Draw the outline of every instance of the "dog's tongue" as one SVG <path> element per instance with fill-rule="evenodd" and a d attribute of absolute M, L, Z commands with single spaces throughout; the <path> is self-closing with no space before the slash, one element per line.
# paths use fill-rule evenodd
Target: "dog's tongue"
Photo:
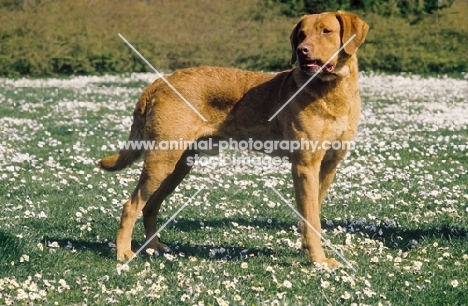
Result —
<path fill-rule="evenodd" d="M 314 71 L 318 71 L 321 67 L 321 65 L 316 61 L 314 61 L 306 64 L 307 67 Z"/>

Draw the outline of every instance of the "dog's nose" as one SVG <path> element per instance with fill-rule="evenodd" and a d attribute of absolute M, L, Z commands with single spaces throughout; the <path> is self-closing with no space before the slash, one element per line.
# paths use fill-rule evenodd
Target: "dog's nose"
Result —
<path fill-rule="evenodd" d="M 300 46 L 299 44 L 298 51 L 304 55 L 306 55 L 311 51 L 311 47 L 309 45 L 305 44 L 301 44 Z"/>

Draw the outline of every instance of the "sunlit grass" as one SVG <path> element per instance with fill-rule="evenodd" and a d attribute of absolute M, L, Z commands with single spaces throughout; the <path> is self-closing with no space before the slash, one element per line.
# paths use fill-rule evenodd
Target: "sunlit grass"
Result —
<path fill-rule="evenodd" d="M 314 266 L 300 251 L 297 218 L 286 204 L 267 186 L 272 185 L 290 202 L 294 204 L 292 183 L 288 164 L 275 169 L 198 166 L 164 203 L 158 221 L 161 225 L 201 187 L 206 187 L 161 233 L 161 240 L 173 249 L 167 256 L 151 256 L 144 253 L 129 264 L 129 270 L 118 273 L 114 245 L 122 205 L 136 185 L 141 163 L 119 173 L 105 173 L 94 168 L 96 161 L 114 151 L 119 140 L 126 140 L 134 104 L 143 87 L 142 79 L 151 80 L 152 75 L 137 75 L 125 78 L 83 78 L 42 81 L 40 86 L 26 80 L 10 81 L 0 80 L 3 91 L 0 95 L 1 126 L 0 155 L 0 304 L 20 304 L 31 301 L 37 304 L 107 304 L 238 305 L 266 304 L 321 305 L 331 304 L 462 305 L 468 299 L 467 180 L 468 162 L 467 150 L 468 129 L 466 80 L 370 75 L 361 75 L 363 112 L 356 148 L 340 166 L 336 179 L 324 203 L 322 217 L 325 235 L 357 271 L 345 267 L 332 271 Z M 133 245 L 135 250 L 145 241 L 143 227 L 140 220 L 135 227 Z M 327 255 L 337 256 L 327 247 Z"/>

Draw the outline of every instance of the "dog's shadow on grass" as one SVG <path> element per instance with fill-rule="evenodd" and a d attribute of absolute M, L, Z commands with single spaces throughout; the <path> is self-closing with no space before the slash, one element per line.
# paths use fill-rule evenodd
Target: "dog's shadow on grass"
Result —
<path fill-rule="evenodd" d="M 198 258 L 215 259 L 238 259 L 239 257 L 251 254 L 262 254 L 268 256 L 275 253 L 271 248 L 260 248 L 242 247 L 235 245 L 220 244 L 219 246 L 195 244 L 178 243 L 177 235 L 174 241 L 165 241 L 165 230 L 179 231 L 185 233 L 195 232 L 203 226 L 209 227 L 216 231 L 225 228 L 227 229 L 231 227 L 232 222 L 238 223 L 240 226 L 266 228 L 276 230 L 287 229 L 293 223 L 273 220 L 264 220 L 232 219 L 226 218 L 219 220 L 210 220 L 206 221 L 183 219 L 179 219 L 161 232 L 162 242 L 167 243 L 171 249 L 171 253 L 176 254 L 183 253 L 187 256 L 193 256 Z M 107 258 L 115 258 L 115 237 L 105 239 L 103 242 L 91 242 L 84 237 L 79 239 L 73 238 L 60 238 L 52 236 L 48 236 L 43 238 L 46 243 L 57 242 L 61 248 L 70 249 L 74 249 L 80 252 L 92 252 Z M 143 245 L 144 241 L 138 241 L 132 240 L 132 250 L 136 251 Z M 212 240 L 216 240 L 216 233 L 210 233 Z M 141 253 L 142 256 L 147 256 L 145 249 Z M 159 224 L 163 224 L 166 220 L 159 220 Z M 242 234 L 245 230 L 240 230 Z"/>
<path fill-rule="evenodd" d="M 24 244 L 20 238 L 11 234 L 4 230 L 0 228 L 0 255 L 2 256 L 2 260 L 6 262 L 10 260 L 16 260 L 20 255 L 24 253 L 24 248 L 25 248 Z"/>
<path fill-rule="evenodd" d="M 75 250 L 79 252 L 86 252 L 88 251 L 97 254 L 102 257 L 111 258 L 115 258 L 115 252 L 112 247 L 109 247 L 109 242 L 91 242 L 85 238 L 79 239 L 58 238 L 51 236 L 45 236 L 44 239 L 47 245 L 53 242 L 57 242 L 60 248 L 64 249 Z"/>
<path fill-rule="evenodd" d="M 433 238 L 440 238 L 448 240 L 455 239 L 462 239 L 468 237 L 468 229 L 463 227 L 455 227 L 448 224 L 442 224 L 436 227 L 422 227 L 418 229 L 406 229 L 394 223 L 381 222 L 378 226 L 372 221 L 362 220 L 345 220 L 330 222 L 322 221 L 322 227 L 330 233 L 339 226 L 350 234 L 363 233 L 367 237 L 381 241 L 387 248 L 406 251 L 417 246 L 423 240 Z M 170 254 L 183 254 L 187 257 L 192 256 L 199 259 L 218 260 L 238 260 L 251 255 L 268 257 L 273 256 L 278 256 L 279 249 L 275 245 L 262 247 L 242 246 L 235 243 L 219 243 L 219 245 L 208 245 L 201 243 L 190 243 L 182 242 L 175 236 L 174 241 L 164 239 L 165 235 L 163 230 L 162 237 L 162 242 L 167 243 L 171 250 Z M 298 223 L 275 219 L 260 220 L 243 218 L 223 218 L 223 219 L 203 221 L 190 219 L 179 219 L 167 229 L 186 233 L 198 231 L 203 227 L 213 228 L 207 234 L 211 240 L 216 240 L 217 231 L 224 229 L 231 230 L 233 222 L 238 224 L 240 235 L 249 235 L 249 230 L 258 233 L 263 231 L 276 232 L 283 230 L 288 231 Z M 115 249 L 108 245 L 114 243 L 113 238 L 103 242 L 91 242 L 85 239 L 55 239 L 51 237 L 45 237 L 47 241 L 56 241 L 62 247 L 79 251 L 89 251 L 97 254 L 102 257 L 115 258 Z M 135 251 L 141 247 L 144 241 L 132 241 L 132 249 Z M 281 254 L 291 256 L 298 253 L 295 248 L 285 252 L 282 247 Z M 143 250 L 141 256 L 148 256 Z"/>
<path fill-rule="evenodd" d="M 458 227 L 443 223 L 436 226 L 422 226 L 416 229 L 411 229 L 405 228 L 393 222 L 379 222 L 379 225 L 372 221 L 368 221 L 364 219 L 358 220 L 343 220 L 332 224 L 324 222 L 321 226 L 331 232 L 337 227 L 340 226 L 346 229 L 346 231 L 352 234 L 361 233 L 368 237 L 382 242 L 384 246 L 390 249 L 399 249 L 406 251 L 415 247 L 422 241 L 426 239 L 436 238 L 448 240 L 457 239 L 462 239 L 468 237 L 468 228 L 462 227 Z"/>
<path fill-rule="evenodd" d="M 337 222 L 330 223 L 325 221 L 322 222 L 322 228 L 327 230 L 330 233 L 340 225 L 347 232 L 352 234 L 363 233 L 364 237 L 368 237 L 382 242 L 384 246 L 390 249 L 406 251 L 416 247 L 422 241 L 435 238 L 450 241 L 450 240 L 465 239 L 468 237 L 468 228 L 462 227 L 458 227 L 448 224 L 442 223 L 435 226 L 422 226 L 416 229 L 410 229 L 402 227 L 396 223 L 383 221 L 377 226 L 376 222 L 363 219 L 358 220 L 344 220 Z M 228 245 L 212 246 L 193 244 L 189 245 L 185 244 L 176 244 L 174 249 L 175 253 L 182 252 L 187 255 L 202 258 L 209 258 L 238 259 L 242 256 L 251 254 L 269 257 L 278 255 L 278 250 L 273 244 L 273 247 L 255 247 L 253 248 Z M 275 219 L 271 220 L 258 220 L 237 218 L 237 219 L 224 218 L 220 220 L 214 220 L 203 223 L 203 226 L 207 226 L 215 228 L 227 227 L 234 222 L 245 227 L 256 228 L 257 232 L 263 229 L 273 231 L 290 230 L 293 225 L 297 227 L 297 223 Z M 176 226 L 179 230 L 187 232 L 201 228 L 200 221 L 193 221 L 182 218 Z M 225 256 L 217 252 L 220 248 L 228 252 Z M 297 250 L 292 250 L 285 255 L 290 255 L 297 254 Z M 240 235 L 249 233 L 244 229 Z M 213 249 L 216 253 L 213 257 Z M 282 249 L 281 253 L 285 253 Z"/>
<path fill-rule="evenodd" d="M 199 236 L 201 228 L 209 229 L 206 233 L 206 238 L 213 241 L 217 241 L 222 232 L 230 232 L 234 229 L 238 230 L 240 235 L 247 235 L 254 232 L 258 234 L 265 231 L 274 232 L 288 229 L 294 224 L 283 220 L 271 219 L 226 218 L 203 221 L 183 218 L 178 220 L 168 227 L 170 230 L 180 232 L 182 236 L 188 233 L 198 232 Z M 165 236 L 163 232 L 161 236 L 161 241 L 168 244 L 174 254 L 178 254 L 182 253 L 186 256 L 191 256 L 202 259 L 217 260 L 221 259 L 226 260 L 237 260 L 252 255 L 259 256 L 259 255 L 268 257 L 276 254 L 275 247 L 269 247 L 253 246 L 251 245 L 241 246 L 235 242 L 229 243 L 214 243 L 209 245 L 197 242 L 193 243 L 179 242 L 181 240 L 177 236 L 171 235 L 173 239 L 165 240 Z M 233 224 L 236 224 L 235 228 Z"/>

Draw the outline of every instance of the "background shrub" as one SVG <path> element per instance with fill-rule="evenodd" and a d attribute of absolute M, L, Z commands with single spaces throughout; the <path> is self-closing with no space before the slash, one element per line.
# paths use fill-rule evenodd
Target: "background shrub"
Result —
<path fill-rule="evenodd" d="M 290 50 L 289 33 L 301 14 L 319 11 L 346 9 L 357 13 L 370 24 L 371 28 L 366 43 L 360 48 L 360 65 L 362 69 L 393 72 L 408 71 L 419 73 L 447 73 L 468 71 L 465 43 L 468 39 L 468 24 L 465 20 L 468 10 L 467 1 L 457 0 L 449 7 L 435 9 L 433 1 L 336 0 L 332 1 L 290 0 L 263 0 L 213 1 L 127 0 L 123 1 L 103 0 L 98 1 L 48 0 L 5 0 L 0 2 L 0 76 L 45 76 L 65 74 L 96 74 L 152 71 L 116 34 L 121 33 L 159 70 L 168 72 L 189 66 L 210 65 L 232 67 L 255 70 L 275 71 L 289 68 Z"/>

